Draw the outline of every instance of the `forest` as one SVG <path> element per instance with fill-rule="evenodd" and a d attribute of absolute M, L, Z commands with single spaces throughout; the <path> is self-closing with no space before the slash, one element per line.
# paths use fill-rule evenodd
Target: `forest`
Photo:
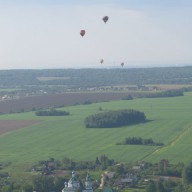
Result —
<path fill-rule="evenodd" d="M 127 125 L 131 125 L 139 123 L 143 123 L 146 119 L 145 114 L 142 112 L 136 110 L 130 109 L 123 109 L 125 110 L 120 110 L 103 112 L 87 117 L 84 122 L 85 122 L 85 126 L 88 128 L 103 128 L 118 127 Z"/>
<path fill-rule="evenodd" d="M 60 85 L 66 86 L 67 88 L 72 87 L 85 87 L 102 86 L 106 86 L 124 84 L 133 84 L 137 85 L 148 84 L 191 84 L 192 80 L 192 67 L 159 67 L 154 68 L 127 68 L 97 69 L 55 69 L 33 70 L 0 70 L 0 88 L 6 87 L 19 88 L 26 88 L 26 86 L 33 88 L 33 86 Z"/>

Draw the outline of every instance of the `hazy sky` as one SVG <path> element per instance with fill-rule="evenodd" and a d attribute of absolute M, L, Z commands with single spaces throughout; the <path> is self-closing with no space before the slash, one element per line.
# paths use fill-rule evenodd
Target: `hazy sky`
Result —
<path fill-rule="evenodd" d="M 0 69 L 14 69 L 27 68 L 31 69 L 56 68 L 109 67 L 120 67 L 120 63 L 124 62 L 126 67 L 167 66 L 188 65 L 192 65 L 192 0 L 91 0 L 0 0 Z M 110 20 L 105 24 L 101 18 L 107 14 Z M 81 29 L 86 30 L 86 35 L 82 38 L 79 33 Z M 100 59 L 104 59 L 104 63 L 100 64 Z"/>

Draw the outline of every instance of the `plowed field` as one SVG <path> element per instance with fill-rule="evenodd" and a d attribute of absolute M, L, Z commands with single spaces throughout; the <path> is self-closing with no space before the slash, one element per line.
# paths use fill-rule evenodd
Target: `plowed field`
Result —
<path fill-rule="evenodd" d="M 10 132 L 16 130 L 20 128 L 26 127 L 34 124 L 36 124 L 40 121 L 34 120 L 0 120 L 0 135 L 4 134 L 8 132 Z"/>
<path fill-rule="evenodd" d="M 72 93 L 54 94 L 38 96 L 34 96 L 24 97 L 23 98 L 10 100 L 0 101 L 0 113 L 9 113 L 16 112 L 31 111 L 32 109 L 36 109 L 52 107 L 68 106 L 78 104 L 82 104 L 86 102 L 98 102 L 115 100 L 119 100 L 126 96 L 130 95 L 130 93 L 126 92 L 104 92 L 102 93 Z M 131 93 L 132 96 L 134 94 L 132 93 Z"/>

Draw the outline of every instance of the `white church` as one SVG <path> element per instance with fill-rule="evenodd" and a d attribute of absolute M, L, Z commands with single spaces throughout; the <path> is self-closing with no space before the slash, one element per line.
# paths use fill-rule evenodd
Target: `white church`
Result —
<path fill-rule="evenodd" d="M 62 191 L 63 192 L 75 192 L 80 188 L 80 184 L 75 175 L 75 171 L 72 172 L 72 178 L 67 182 L 69 183 L 65 182 L 65 186 Z M 81 191 L 84 192 L 93 192 L 92 186 L 92 182 L 89 174 L 87 173 L 85 184 L 85 189 Z"/>

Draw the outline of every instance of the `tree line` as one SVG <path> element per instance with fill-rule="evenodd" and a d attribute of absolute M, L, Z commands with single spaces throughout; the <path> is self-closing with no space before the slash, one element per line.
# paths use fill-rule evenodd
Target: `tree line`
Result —
<path fill-rule="evenodd" d="M 50 160 L 43 160 L 38 162 L 37 164 L 33 165 L 32 170 L 38 172 L 42 173 L 40 174 L 48 175 L 52 174 L 55 170 L 93 170 L 104 170 L 110 166 L 114 165 L 115 163 L 115 161 L 104 154 L 99 157 L 96 157 L 96 159 L 91 161 L 76 161 L 72 159 L 66 157 L 61 160 L 56 160 L 53 158 L 48 159 Z"/>
<path fill-rule="evenodd" d="M 152 98 L 167 97 L 172 97 L 183 96 L 184 94 L 183 95 L 183 90 L 181 89 L 174 90 L 173 88 L 173 90 L 161 91 L 162 92 L 151 93 L 147 93 L 142 96 L 142 93 L 140 97 Z"/>
<path fill-rule="evenodd" d="M 124 110 L 120 110 L 104 112 L 101 112 L 97 114 L 89 116 L 84 120 L 85 126 L 88 128 L 108 128 L 117 127 L 135 124 L 143 122 L 146 120 L 146 117 L 144 113 L 136 110 L 130 109 L 126 109 Z"/>
<path fill-rule="evenodd" d="M 26 85 L 34 86 L 45 85 L 63 85 L 67 87 L 77 87 L 82 86 L 86 87 L 101 86 L 111 85 L 130 84 L 190 84 L 191 82 L 192 67 L 172 67 L 150 68 L 125 68 L 121 69 L 63 69 L 59 69 L 27 70 L 0 70 L 0 87 L 16 87 Z M 43 81 L 38 78 L 40 77 L 58 77 L 58 78 L 46 80 Z"/>
<path fill-rule="evenodd" d="M 68 112 L 61 110 L 52 109 L 50 110 L 39 110 L 34 113 L 38 116 L 64 116 L 69 115 L 69 112 Z"/>
<path fill-rule="evenodd" d="M 145 145 L 156 146 L 160 146 L 164 145 L 164 144 L 160 142 L 156 142 L 151 139 L 153 138 L 145 139 L 144 139 L 140 137 L 127 137 L 129 138 L 124 138 L 126 139 L 122 142 L 117 143 L 117 145 Z"/>

